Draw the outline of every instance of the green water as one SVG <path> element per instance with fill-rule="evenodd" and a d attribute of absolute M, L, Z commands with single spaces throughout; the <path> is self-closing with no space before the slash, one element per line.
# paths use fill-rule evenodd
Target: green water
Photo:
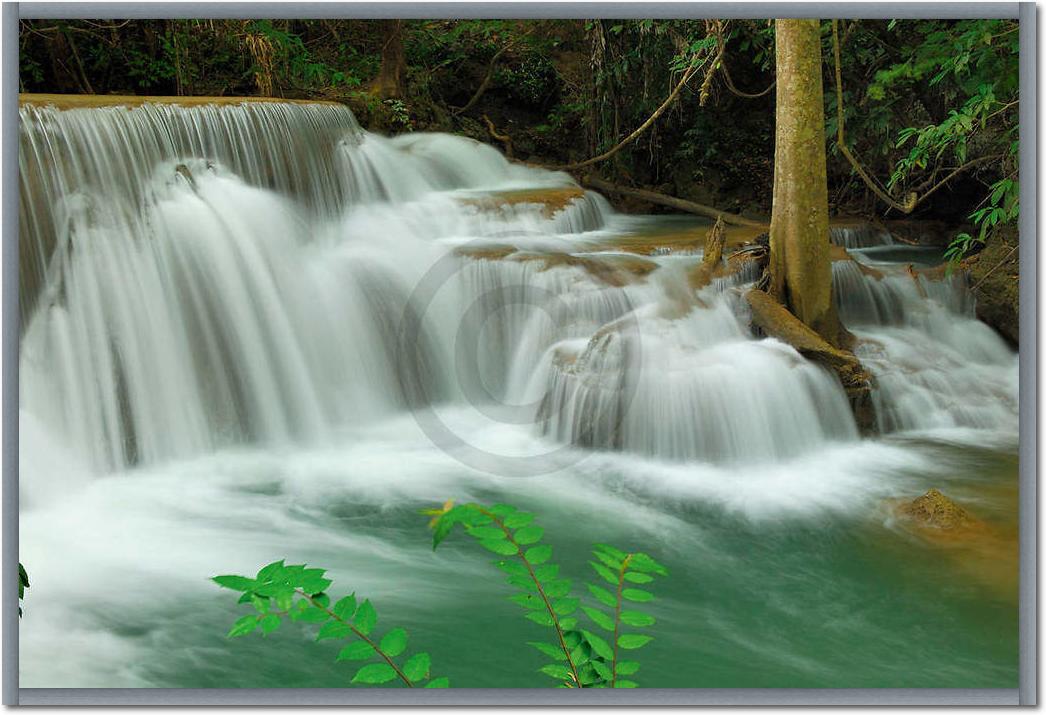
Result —
<path fill-rule="evenodd" d="M 626 517 L 600 499 L 586 507 L 573 497 L 561 501 L 555 492 L 506 480 L 469 489 L 477 499 L 508 501 L 539 514 L 564 574 L 592 582 L 587 546 L 595 540 L 650 551 L 669 568 L 671 576 L 653 584 L 658 598 L 646 608 L 659 621 L 649 631 L 656 639 L 637 654 L 643 665 L 636 678 L 643 687 L 1015 687 L 1017 683 L 1017 610 L 1014 584 L 982 569 L 976 553 L 931 543 L 893 525 L 886 504 L 854 493 L 855 509 L 756 510 L 675 499 L 636 491 L 611 471 L 602 473 L 598 489 L 634 506 Z M 448 675 L 455 687 L 545 687 L 554 683 L 536 671 L 546 660 L 524 643 L 552 633 L 522 618 L 499 571 L 487 565 L 489 555 L 459 534 L 432 554 L 425 522 L 416 510 L 432 501 L 403 499 L 370 505 L 347 496 L 308 506 L 298 503 L 278 477 L 238 487 L 249 504 L 275 501 L 315 529 L 285 551 L 331 570 L 335 596 L 356 588 L 374 599 L 380 615 L 378 631 L 401 624 L 410 630 L 412 646 L 432 653 L 434 674 Z M 163 607 L 91 612 L 99 626 L 144 646 L 150 657 L 133 665 L 139 677 L 157 685 L 200 687 L 335 687 L 347 685 L 352 664 L 334 663 L 340 642 L 312 642 L 313 627 L 287 623 L 274 635 L 225 640 L 223 633 L 242 610 L 230 593 L 216 590 L 191 597 L 158 598 Z M 1012 527 L 1017 462 L 1012 450 L 964 447 L 930 441 L 893 441 L 893 445 L 938 463 L 940 471 L 927 477 L 912 470 L 894 491 L 912 497 L 932 485 L 959 499 L 1001 533 Z M 373 554 L 346 554 L 324 539 L 331 534 L 373 537 Z"/>

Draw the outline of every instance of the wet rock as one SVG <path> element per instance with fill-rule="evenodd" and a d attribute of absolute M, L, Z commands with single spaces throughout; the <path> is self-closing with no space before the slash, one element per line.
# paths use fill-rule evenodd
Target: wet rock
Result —
<path fill-rule="evenodd" d="M 1019 256 L 1017 236 L 1000 234 L 989 239 L 986 246 L 980 253 L 965 260 L 964 265 L 968 269 L 971 289 L 976 300 L 976 313 L 978 318 L 991 326 L 1015 347 L 1019 344 Z"/>
<path fill-rule="evenodd" d="M 931 489 L 923 495 L 910 502 L 902 504 L 897 508 L 900 513 L 916 521 L 922 526 L 946 530 L 951 530 L 969 528 L 975 526 L 978 522 L 967 511 L 936 489 Z"/>
<path fill-rule="evenodd" d="M 770 295 L 758 289 L 751 289 L 744 295 L 751 310 L 753 327 L 763 334 L 775 338 L 792 346 L 802 355 L 823 365 L 834 372 L 838 376 L 850 403 L 858 427 L 862 433 L 873 433 L 876 424 L 874 408 L 871 398 L 873 378 L 852 352 L 834 347 L 801 321 Z"/>
<path fill-rule="evenodd" d="M 482 197 L 463 199 L 463 203 L 479 207 L 484 210 L 497 210 L 522 204 L 536 204 L 542 206 L 542 213 L 545 218 L 551 218 L 571 204 L 584 196 L 584 190 L 576 186 L 526 189 L 498 192 Z"/>

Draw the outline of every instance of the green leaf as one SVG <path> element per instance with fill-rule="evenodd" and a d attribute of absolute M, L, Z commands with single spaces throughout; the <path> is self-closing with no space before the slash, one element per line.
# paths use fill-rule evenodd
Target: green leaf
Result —
<path fill-rule="evenodd" d="M 560 619 L 560 623 L 561 629 L 565 631 L 572 630 L 577 627 L 578 619 L 575 617 L 569 617 Z"/>
<path fill-rule="evenodd" d="M 534 569 L 534 575 L 539 581 L 544 582 L 557 578 L 559 567 L 557 564 L 545 564 Z"/>
<path fill-rule="evenodd" d="M 610 545 L 602 543 L 593 544 L 593 550 L 599 552 L 605 553 L 622 562 L 628 555 L 628 554 Z"/>
<path fill-rule="evenodd" d="M 260 619 L 259 624 L 263 634 L 268 634 L 278 629 L 280 625 L 280 617 L 275 614 L 267 614 Z"/>
<path fill-rule="evenodd" d="M 479 539 L 502 540 L 506 539 L 507 535 L 504 530 L 499 527 L 493 526 L 479 526 L 477 527 L 468 527 L 467 532 L 469 535 Z"/>
<path fill-rule="evenodd" d="M 328 639 L 339 639 L 348 636 L 352 631 L 348 624 L 332 620 L 323 625 L 320 629 L 316 637 L 317 642 Z"/>
<path fill-rule="evenodd" d="M 570 652 L 570 661 L 575 664 L 575 667 L 585 664 L 591 659 L 591 647 L 586 643 L 582 642 Z"/>
<path fill-rule="evenodd" d="M 507 516 L 504 520 L 504 525 L 510 529 L 516 529 L 526 526 L 532 522 L 535 517 L 534 514 L 523 512 L 518 512 Z"/>
<path fill-rule="evenodd" d="M 552 554 L 552 547 L 549 545 L 539 545 L 526 550 L 525 555 L 526 560 L 535 566 L 548 561 Z"/>
<path fill-rule="evenodd" d="M 355 640 L 348 645 L 341 649 L 335 661 L 352 660 L 367 660 L 376 654 L 373 648 L 367 643 L 361 640 Z"/>
<path fill-rule="evenodd" d="M 642 553 L 634 553 L 630 559 L 629 566 L 638 571 L 653 573 L 664 576 L 668 575 L 667 571 L 663 566 L 647 555 Z"/>
<path fill-rule="evenodd" d="M 589 591 L 595 598 L 605 605 L 613 608 L 617 608 L 617 598 L 612 593 L 601 587 L 590 584 L 586 584 Z"/>
<path fill-rule="evenodd" d="M 622 562 L 608 554 L 595 550 L 594 555 L 607 566 L 615 571 L 619 571 L 622 566 Z"/>
<path fill-rule="evenodd" d="M 636 661 L 626 661 L 618 661 L 616 665 L 616 670 L 619 675 L 628 675 L 636 673 L 639 669 L 640 663 Z"/>
<path fill-rule="evenodd" d="M 552 603 L 554 612 L 558 615 L 563 616 L 569 615 L 578 609 L 579 599 L 575 597 L 565 597 L 556 600 Z"/>
<path fill-rule="evenodd" d="M 635 634 L 623 634 L 618 639 L 618 644 L 621 648 L 629 650 L 633 649 L 637 649 L 643 646 L 652 640 L 650 636 Z"/>
<path fill-rule="evenodd" d="M 602 638 L 586 630 L 582 631 L 586 640 L 592 647 L 593 651 L 603 659 L 610 661 L 614 660 L 614 655 L 613 650 L 609 644 Z"/>
<path fill-rule="evenodd" d="M 328 588 L 332 585 L 332 580 L 316 576 L 304 578 L 301 584 L 301 590 L 310 595 L 323 593 Z"/>
<path fill-rule="evenodd" d="M 594 660 L 590 663 L 603 680 L 610 681 L 613 677 L 611 669 L 603 662 L 598 660 Z"/>
<path fill-rule="evenodd" d="M 627 610 L 620 611 L 620 620 L 624 623 L 631 626 L 641 627 L 653 625 L 656 621 L 654 617 L 642 612 Z"/>
<path fill-rule="evenodd" d="M 427 688 L 449 688 L 450 686 L 449 678 L 445 677 L 440 677 L 432 680 L 424 686 Z"/>
<path fill-rule="evenodd" d="M 568 579 L 559 579 L 545 584 L 544 588 L 545 594 L 551 598 L 557 598 L 565 596 L 569 593 L 571 586 L 571 581 Z"/>
<path fill-rule="evenodd" d="M 226 637 L 239 637 L 253 632 L 258 625 L 258 617 L 254 615 L 250 615 L 239 618 L 233 625 Z"/>
<path fill-rule="evenodd" d="M 515 533 L 514 537 L 517 543 L 521 545 L 527 545 L 536 543 L 540 541 L 544 533 L 543 528 L 538 526 L 528 526 L 518 529 Z"/>
<path fill-rule="evenodd" d="M 539 597 L 533 594 L 525 593 L 527 594 L 516 594 L 510 597 L 510 600 L 527 609 L 536 610 L 541 609 L 545 607 L 544 601 Z"/>
<path fill-rule="evenodd" d="M 380 648 L 388 657 L 395 657 L 403 653 L 406 649 L 408 639 L 408 635 L 406 630 L 402 628 L 395 628 L 387 633 L 380 641 Z"/>
<path fill-rule="evenodd" d="M 365 600 L 357 611 L 353 621 L 358 630 L 365 635 L 369 635 L 376 624 L 378 619 L 377 613 L 369 600 Z"/>
<path fill-rule="evenodd" d="M 386 663 L 382 662 L 369 664 L 364 666 L 356 673 L 351 682 L 356 683 L 378 684 L 388 682 L 397 677 L 395 670 Z"/>
<path fill-rule="evenodd" d="M 531 611 L 526 614 L 525 617 L 543 626 L 553 626 L 553 621 L 550 615 L 545 611 Z"/>
<path fill-rule="evenodd" d="M 407 678 L 412 682 L 417 682 L 428 677 L 432 660 L 427 652 L 420 652 L 410 657 L 404 664 L 402 669 Z"/>
<path fill-rule="evenodd" d="M 644 573 L 629 571 L 624 574 L 624 580 L 634 583 L 643 584 L 653 581 L 653 577 Z"/>
<path fill-rule="evenodd" d="M 299 602 L 307 606 L 291 616 L 294 621 L 301 621 L 307 623 L 321 623 L 328 620 L 330 616 L 323 610 L 314 606 L 303 600 Z"/>
<path fill-rule="evenodd" d="M 648 602 L 653 600 L 654 596 L 650 592 L 639 589 L 627 588 L 622 590 L 621 594 L 625 599 L 636 602 Z"/>
<path fill-rule="evenodd" d="M 527 643 L 547 656 L 555 660 L 560 661 L 566 660 L 566 655 L 560 647 L 548 643 L 540 642 L 529 642 Z"/>
<path fill-rule="evenodd" d="M 618 679 L 620 680 L 615 681 L 614 688 L 637 688 L 638 684 L 633 681 L 627 680 L 622 680 Z"/>
<path fill-rule="evenodd" d="M 294 595 L 295 593 L 293 589 L 288 588 L 280 591 L 275 595 L 276 604 L 278 609 L 286 611 L 290 610 L 294 602 Z"/>
<path fill-rule="evenodd" d="M 589 686 L 598 683 L 600 679 L 599 675 L 595 670 L 591 663 L 587 663 L 578 668 L 578 675 L 582 685 Z"/>
<path fill-rule="evenodd" d="M 250 594 L 250 601 L 255 610 L 263 614 L 269 611 L 270 599 L 261 597 L 255 594 Z"/>
<path fill-rule="evenodd" d="M 587 614 L 592 621 L 605 630 L 610 631 L 614 631 L 614 622 L 613 618 L 598 609 L 587 606 L 581 606 L 582 610 Z"/>
<path fill-rule="evenodd" d="M 489 511 L 498 517 L 504 518 L 511 514 L 515 513 L 518 510 L 513 506 L 506 504 L 495 504 L 489 508 Z"/>
<path fill-rule="evenodd" d="M 449 534 L 453 530 L 454 523 L 446 518 L 442 518 L 438 520 L 433 528 L 433 542 L 432 547 L 434 552 L 438 546 Z"/>
<path fill-rule="evenodd" d="M 601 564 L 590 561 L 589 563 L 596 572 L 606 581 L 616 586 L 618 583 L 618 576 L 611 570 Z"/>
<path fill-rule="evenodd" d="M 526 567 L 521 563 L 517 561 L 504 560 L 494 561 L 494 565 L 501 570 L 513 576 L 521 576 L 529 579 L 529 573 Z"/>
<path fill-rule="evenodd" d="M 234 575 L 222 575 L 211 578 L 220 587 L 242 592 L 251 590 L 256 586 L 256 581 L 242 576 Z"/>
<path fill-rule="evenodd" d="M 342 598 L 336 602 L 332 609 L 335 616 L 343 620 L 350 620 L 355 612 L 357 605 L 355 594 L 351 594 Z"/>
<path fill-rule="evenodd" d="M 268 582 L 275 579 L 275 578 L 284 568 L 284 560 L 281 560 L 268 564 L 258 571 L 256 578 L 257 582 Z"/>
<path fill-rule="evenodd" d="M 559 680 L 565 680 L 572 681 L 570 669 L 566 666 L 558 664 L 548 664 L 539 669 L 539 672 L 550 676 Z"/>
<path fill-rule="evenodd" d="M 518 547 L 513 543 L 506 540 L 486 539 L 478 539 L 480 545 L 489 550 L 500 555 L 515 555 L 518 551 Z"/>
<path fill-rule="evenodd" d="M 537 592 L 538 588 L 534 581 L 529 576 L 511 576 L 506 579 L 506 582 L 517 587 L 530 592 Z"/>

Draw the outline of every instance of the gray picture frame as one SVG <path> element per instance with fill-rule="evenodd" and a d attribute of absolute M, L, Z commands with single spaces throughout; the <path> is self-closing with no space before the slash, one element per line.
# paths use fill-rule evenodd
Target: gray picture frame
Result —
<path fill-rule="evenodd" d="M 30 2 L 3 4 L 3 240 L 3 385 L 6 397 L 3 404 L 3 699 L 3 705 L 487 705 L 665 706 L 670 705 L 915 705 L 1036 705 L 1038 688 L 1037 491 L 1038 456 L 1037 403 L 1038 284 L 1037 267 L 1037 7 L 1033 2 L 941 3 L 831 3 L 823 2 L 681 3 L 659 2 L 641 3 L 378 3 L 183 3 Z M 26 689 L 18 685 L 18 408 L 19 297 L 18 292 L 18 28 L 20 19 L 127 18 L 225 18 L 244 17 L 299 18 L 688 18 L 843 17 L 866 19 L 905 18 L 1020 18 L 1020 174 L 1022 211 L 1019 226 L 1020 299 L 1019 514 L 1020 581 L 1019 592 L 1019 687 L 1015 689 L 666 689 L 610 690 L 457 689 L 441 690 L 352 689 Z"/>

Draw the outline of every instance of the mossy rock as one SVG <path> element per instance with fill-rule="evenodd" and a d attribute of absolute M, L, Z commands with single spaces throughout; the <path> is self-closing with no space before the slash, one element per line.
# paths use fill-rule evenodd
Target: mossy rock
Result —
<path fill-rule="evenodd" d="M 978 521 L 973 517 L 967 511 L 936 489 L 931 489 L 923 495 L 910 502 L 902 504 L 899 508 L 900 513 L 917 521 L 920 525 L 945 530 L 967 529 L 977 525 Z"/>

